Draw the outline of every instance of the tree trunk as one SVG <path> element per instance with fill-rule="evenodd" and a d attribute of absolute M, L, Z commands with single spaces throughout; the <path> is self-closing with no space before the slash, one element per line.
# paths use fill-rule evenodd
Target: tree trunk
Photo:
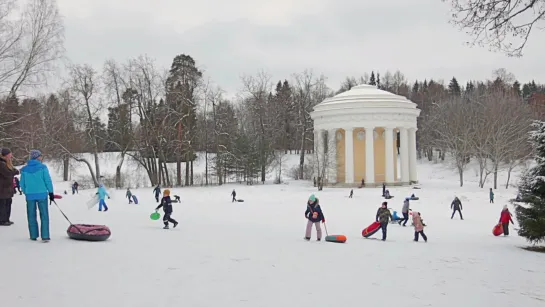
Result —
<path fill-rule="evenodd" d="M 497 189 L 498 171 L 498 164 L 495 164 L 494 167 L 494 189 Z"/>
<path fill-rule="evenodd" d="M 193 161 L 194 160 L 190 161 L 191 172 L 190 177 L 191 180 L 190 185 L 193 186 L 194 184 L 194 172 L 193 165 Z"/>
<path fill-rule="evenodd" d="M 63 179 L 64 181 L 68 181 L 69 179 L 69 166 L 70 166 L 69 162 L 69 158 L 66 154 L 63 158 Z"/>
<path fill-rule="evenodd" d="M 187 157 L 186 156 L 185 169 L 185 186 L 189 186 L 190 180 L 189 175 L 190 175 L 189 171 L 190 171 L 189 165 L 189 161 L 187 161 Z"/>
<path fill-rule="evenodd" d="M 513 169 L 513 167 L 509 167 L 508 170 L 508 175 L 506 183 L 506 189 L 510 188 L 509 187 L 509 185 L 511 173 Z"/>
<path fill-rule="evenodd" d="M 301 145 L 300 150 L 299 169 L 299 178 L 300 180 L 304 179 L 304 172 L 305 152 L 305 148 L 306 130 L 305 132 L 306 128 L 305 126 L 303 129 Z"/>
<path fill-rule="evenodd" d="M 209 183 L 208 182 L 208 152 L 206 148 L 205 153 L 205 184 L 207 187 Z"/>
<path fill-rule="evenodd" d="M 167 162 L 165 162 L 167 161 L 163 162 L 164 171 L 166 179 L 167 186 L 171 187 L 172 185 L 172 183 L 170 179 Z"/>
<path fill-rule="evenodd" d="M 464 180 L 463 179 L 463 172 L 464 174 L 463 168 L 458 167 L 459 174 L 460 186 L 461 187 L 463 187 Z"/>
<path fill-rule="evenodd" d="M 121 171 L 122 166 L 124 162 L 125 154 L 126 153 L 122 152 L 120 161 L 116 167 L 116 174 L 115 181 L 116 189 L 118 189 L 122 188 L 122 184 Z"/>
<path fill-rule="evenodd" d="M 182 185 L 181 180 L 181 162 L 179 158 L 178 161 L 176 163 L 176 184 L 177 186 L 181 186 Z"/>

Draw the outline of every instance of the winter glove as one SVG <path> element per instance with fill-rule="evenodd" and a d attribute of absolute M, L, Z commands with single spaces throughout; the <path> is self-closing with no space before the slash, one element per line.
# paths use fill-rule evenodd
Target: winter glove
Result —
<path fill-rule="evenodd" d="M 108 199 L 111 199 L 110 195 L 109 197 L 108 195 Z"/>
<path fill-rule="evenodd" d="M 54 193 L 49 193 L 49 199 L 52 203 L 54 201 L 55 197 L 54 198 Z"/>
<path fill-rule="evenodd" d="M 325 223 L 325 218 L 323 218 L 322 221 L 322 223 Z"/>

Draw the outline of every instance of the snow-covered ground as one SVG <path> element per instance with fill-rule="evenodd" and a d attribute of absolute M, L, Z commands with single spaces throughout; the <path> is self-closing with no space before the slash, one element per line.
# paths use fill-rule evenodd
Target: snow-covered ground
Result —
<path fill-rule="evenodd" d="M 354 190 L 354 199 L 348 199 L 348 189 L 328 189 L 318 192 L 307 182 L 290 182 L 280 185 L 250 186 L 235 184 L 218 187 L 200 187 L 173 189 L 172 193 L 182 196 L 182 204 L 175 204 L 173 217 L 181 223 L 176 229 L 163 230 L 161 221 L 151 221 L 149 217 L 156 205 L 150 188 L 133 190 L 140 200 L 140 205 L 128 205 L 123 190 L 113 190 L 107 213 L 87 209 L 85 203 L 95 190 L 81 191 L 79 195 L 68 195 L 57 202 L 73 222 L 109 225 L 113 234 L 109 241 L 96 243 L 72 241 L 66 235 L 67 222 L 54 205 L 50 209 L 52 242 L 48 244 L 29 241 L 23 196 L 15 196 L 12 217 L 14 226 L 0 228 L 0 306 L 19 307 L 49 306 L 62 307 L 128 306 L 132 307 L 167 306 L 242 306 L 263 307 L 295 306 L 299 307 L 424 306 L 456 307 L 513 306 L 545 306 L 545 255 L 519 249 L 527 243 L 511 228 L 512 236 L 495 238 L 491 232 L 502 207 L 517 193 L 514 188 L 496 190 L 496 204 L 488 204 L 488 185 L 483 189 L 478 188 L 474 171 L 470 168 L 466 173 L 467 182 L 463 188 L 458 187 L 457 174 L 441 165 L 424 163 L 418 167 L 422 190 L 390 187 L 395 198 L 388 203 L 390 207 L 400 211 L 403 197 L 415 192 L 422 200 L 412 202 L 412 210 L 420 211 L 428 226 L 425 230 L 430 242 L 413 243 L 413 228 L 390 225 L 387 242 L 361 238 L 361 230 L 374 221 L 376 210 L 382 201 L 380 188 Z M 344 234 L 349 238 L 345 244 L 321 242 L 303 240 L 305 224 L 305 201 L 312 192 L 318 196 L 326 217 L 329 234 Z M 464 220 L 450 219 L 450 202 L 456 194 L 462 199 Z M 245 203 L 230 203 L 230 194 L 234 187 Z M 56 183 L 59 194 L 68 183 Z M 505 173 L 499 178 L 502 186 L 505 182 Z"/>

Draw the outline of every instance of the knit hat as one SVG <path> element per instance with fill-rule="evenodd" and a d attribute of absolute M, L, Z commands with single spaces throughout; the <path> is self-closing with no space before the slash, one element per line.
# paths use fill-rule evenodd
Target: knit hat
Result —
<path fill-rule="evenodd" d="M 311 202 L 315 202 L 316 200 L 316 198 L 314 194 L 312 194 L 311 196 L 310 194 L 309 201 Z"/>
<path fill-rule="evenodd" d="M 505 204 L 503 207 L 503 210 L 507 210 L 508 208 L 507 204 L 506 206 Z"/>
<path fill-rule="evenodd" d="M 163 195 L 166 196 L 170 196 L 170 190 L 169 189 L 165 189 L 163 192 Z"/>
<path fill-rule="evenodd" d="M 1 154 L 2 156 L 6 156 L 10 154 L 11 152 L 11 150 L 7 148 L 2 148 L 1 150 Z"/>
<path fill-rule="evenodd" d="M 35 160 L 42 156 L 42 153 L 38 150 L 34 149 L 30 151 L 30 158 L 31 160 Z"/>

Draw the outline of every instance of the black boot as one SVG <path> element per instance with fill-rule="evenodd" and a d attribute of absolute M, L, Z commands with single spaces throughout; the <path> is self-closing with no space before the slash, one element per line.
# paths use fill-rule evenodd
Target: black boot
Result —
<path fill-rule="evenodd" d="M 308 237 L 303 238 L 307 241 L 308 241 L 312 238 Z"/>

